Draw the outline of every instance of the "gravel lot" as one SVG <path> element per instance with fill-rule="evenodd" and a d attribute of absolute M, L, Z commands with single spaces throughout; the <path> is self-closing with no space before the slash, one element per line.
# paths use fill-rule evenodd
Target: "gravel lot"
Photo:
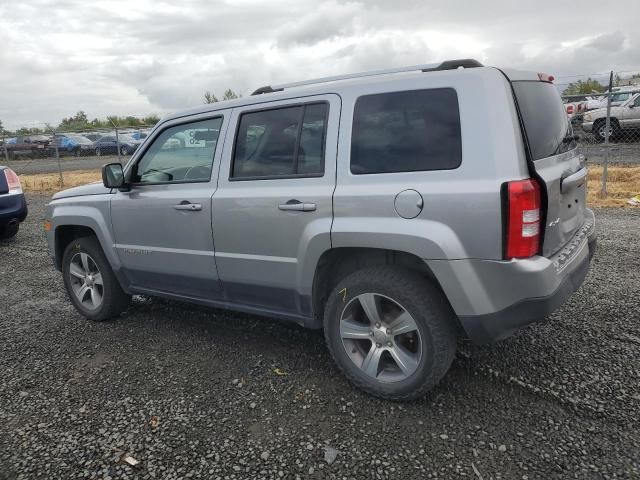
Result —
<path fill-rule="evenodd" d="M 15 241 L 0 243 L 0 478 L 337 478 L 467 478 L 471 479 L 640 478 L 640 210 L 598 210 L 599 248 L 587 282 L 558 313 L 513 338 L 490 347 L 465 347 L 442 384 L 424 400 L 405 405 L 377 400 L 352 389 L 331 362 L 320 333 L 256 317 L 138 297 L 126 317 L 105 323 L 91 323 L 78 316 L 65 295 L 60 277 L 50 263 L 40 225 L 47 197 L 30 197 L 30 215 Z M 127 453 L 141 463 L 133 468 L 122 459 Z"/>

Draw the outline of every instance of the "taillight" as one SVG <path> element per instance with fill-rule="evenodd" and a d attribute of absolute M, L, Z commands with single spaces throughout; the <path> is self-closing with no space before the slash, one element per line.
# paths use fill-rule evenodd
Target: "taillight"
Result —
<path fill-rule="evenodd" d="M 567 105 L 566 108 L 567 114 L 573 114 L 574 112 L 574 105 Z"/>
<path fill-rule="evenodd" d="M 18 177 L 12 169 L 7 168 L 3 171 L 8 185 L 10 195 L 11 194 L 22 193 L 21 183 Z"/>
<path fill-rule="evenodd" d="M 536 255 L 540 249 L 540 234 L 541 204 L 540 187 L 534 179 L 507 182 L 507 217 L 505 259 L 526 258 Z"/>

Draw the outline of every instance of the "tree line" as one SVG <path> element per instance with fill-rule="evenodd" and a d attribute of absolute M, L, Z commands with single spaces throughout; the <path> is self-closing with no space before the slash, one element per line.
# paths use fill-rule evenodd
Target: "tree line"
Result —
<path fill-rule="evenodd" d="M 160 121 L 159 115 L 149 115 L 141 118 L 132 116 L 109 116 L 104 119 L 95 118 L 90 121 L 85 111 L 78 111 L 75 115 L 62 119 L 60 123 L 56 126 L 47 126 L 43 128 L 37 127 L 23 127 L 13 131 L 7 130 L 3 128 L 2 122 L 0 119 L 0 135 L 34 135 L 55 132 L 75 132 L 88 131 L 96 129 L 130 128 L 141 127 L 149 127 L 154 125 Z M 220 99 L 212 92 L 207 90 L 204 94 L 204 103 L 209 104 L 227 100 L 240 98 L 243 96 L 235 92 L 231 89 L 227 89 Z"/>
<path fill-rule="evenodd" d="M 35 127 L 22 127 L 16 130 L 12 131 L 4 129 L 0 120 L 0 134 L 5 135 L 34 135 L 38 134 L 51 133 L 52 131 L 63 132 L 86 131 L 98 129 L 129 128 L 154 126 L 161 118 L 157 115 L 149 115 L 141 118 L 130 116 L 109 116 L 105 119 L 101 119 L 95 118 L 90 121 L 84 111 L 79 111 L 74 115 L 63 119 L 57 126 Z"/>

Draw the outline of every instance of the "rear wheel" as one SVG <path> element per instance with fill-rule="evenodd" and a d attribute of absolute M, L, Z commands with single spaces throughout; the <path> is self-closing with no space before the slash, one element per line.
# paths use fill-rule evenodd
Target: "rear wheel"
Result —
<path fill-rule="evenodd" d="M 121 154 L 121 155 L 125 156 L 129 154 L 129 150 L 126 146 L 122 146 L 120 150 Z"/>
<path fill-rule="evenodd" d="M 62 263 L 62 268 L 64 283 L 69 297 L 77 310 L 87 318 L 96 321 L 102 321 L 115 316 L 125 311 L 131 298 L 123 292 L 96 238 L 92 237 L 81 237 L 70 243 L 65 250 Z"/>
<path fill-rule="evenodd" d="M 95 150 L 96 157 L 97 156 L 101 156 L 101 150 L 98 146 Z"/>
<path fill-rule="evenodd" d="M 440 381 L 450 367 L 456 351 L 457 337 L 455 329 L 455 317 L 443 293 L 434 285 L 418 274 L 411 271 L 392 267 L 380 267 L 355 272 L 338 283 L 328 300 L 324 318 L 324 332 L 329 349 L 339 368 L 354 385 L 375 396 L 395 400 L 409 400 L 421 397 Z"/>

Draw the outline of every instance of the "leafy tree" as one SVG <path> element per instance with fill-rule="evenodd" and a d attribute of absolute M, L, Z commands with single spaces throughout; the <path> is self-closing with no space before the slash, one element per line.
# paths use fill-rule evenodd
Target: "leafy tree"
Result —
<path fill-rule="evenodd" d="M 240 98 L 242 96 L 236 93 L 232 90 L 231 89 L 227 89 L 224 94 L 223 96 L 223 100 L 228 100 Z"/>
<path fill-rule="evenodd" d="M 571 95 L 590 94 L 596 92 L 600 93 L 604 91 L 605 87 L 596 80 L 589 78 L 586 81 L 580 80 L 571 83 L 563 90 L 563 95 Z"/>
<path fill-rule="evenodd" d="M 24 135 L 34 135 L 46 133 L 44 129 L 41 129 L 36 127 L 30 128 L 23 127 L 17 130 L 16 130 L 15 134 L 19 136 Z"/>
<path fill-rule="evenodd" d="M 204 95 L 204 103 L 207 104 L 215 103 L 219 101 L 217 97 L 211 92 L 207 90 Z"/>
<path fill-rule="evenodd" d="M 215 103 L 221 101 L 213 93 L 207 90 L 204 95 L 204 103 L 207 104 Z M 243 96 L 238 94 L 231 89 L 227 89 L 223 94 L 222 101 L 240 98 Z"/>
<path fill-rule="evenodd" d="M 148 115 L 150 116 L 143 117 L 142 120 L 143 124 L 151 126 L 154 125 L 160 121 L 160 117 L 157 115 Z"/>

